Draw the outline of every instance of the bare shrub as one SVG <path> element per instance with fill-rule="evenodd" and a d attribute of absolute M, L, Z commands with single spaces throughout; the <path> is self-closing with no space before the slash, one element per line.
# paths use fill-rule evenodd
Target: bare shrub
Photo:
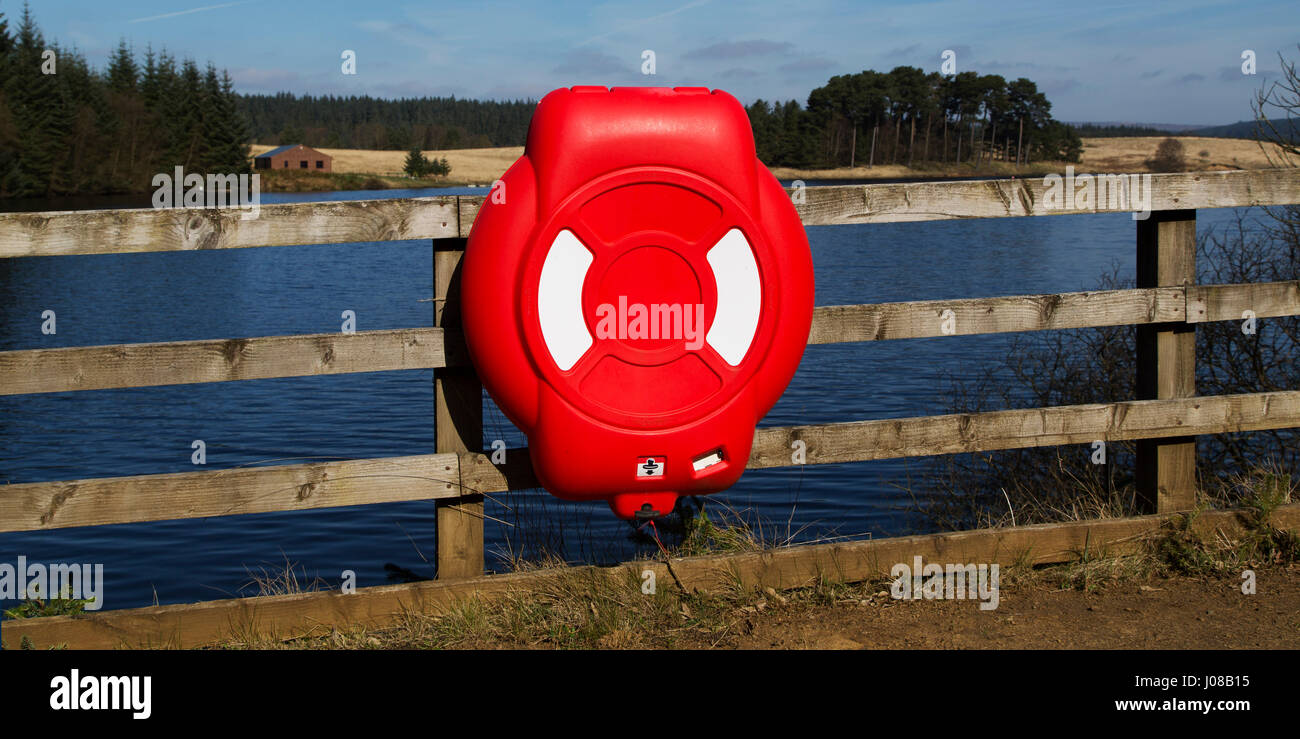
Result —
<path fill-rule="evenodd" d="M 1147 160 L 1146 165 L 1155 172 L 1181 172 L 1187 169 L 1183 144 L 1175 138 L 1167 137 L 1160 142 L 1152 159 Z"/>

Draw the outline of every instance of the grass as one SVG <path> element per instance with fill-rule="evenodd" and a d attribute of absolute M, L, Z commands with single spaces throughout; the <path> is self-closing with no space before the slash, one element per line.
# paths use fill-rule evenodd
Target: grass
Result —
<path fill-rule="evenodd" d="M 273 170 L 254 170 L 261 175 L 261 190 L 267 192 L 318 192 L 358 190 L 404 189 L 446 187 L 464 183 L 446 178 L 424 178 L 418 179 L 402 176 L 390 176 L 359 173 L 277 171 Z"/>
<path fill-rule="evenodd" d="M 1085 551 L 1077 562 L 1043 568 L 1011 567 L 1011 579 L 1049 582 L 1060 588 L 1102 593 L 1108 586 L 1177 576 L 1202 578 L 1238 574 L 1246 570 L 1273 566 L 1284 567 L 1300 562 L 1300 539 L 1295 532 L 1274 527 L 1268 518 L 1278 506 L 1291 502 L 1296 487 L 1290 477 L 1271 468 L 1262 468 L 1234 479 L 1235 489 L 1229 502 L 1247 511 L 1243 536 L 1231 540 L 1217 530 L 1211 537 L 1198 532 L 1194 523 L 1208 507 L 1206 503 L 1195 511 L 1172 517 L 1159 536 L 1147 541 L 1143 551 L 1130 556 L 1094 556 Z"/>
<path fill-rule="evenodd" d="M 631 649 L 711 646 L 754 627 L 755 621 L 776 614 L 796 614 L 818 608 L 885 604 L 890 598 L 888 577 L 851 584 L 824 576 L 808 586 L 782 591 L 744 584 L 738 577 L 707 593 L 684 593 L 670 582 L 660 578 L 653 593 L 645 593 L 636 573 L 624 568 L 569 567 L 557 559 L 523 564 L 526 569 L 549 570 L 553 575 L 533 589 L 510 592 L 491 598 L 474 597 L 431 613 L 404 611 L 392 626 L 379 629 L 352 627 L 285 641 L 269 640 L 245 633 L 232 636 L 221 648 L 381 649 Z M 1300 562 L 1300 544 L 1295 533 L 1271 526 L 1268 514 L 1291 499 L 1293 484 L 1289 478 L 1264 471 L 1239 480 L 1245 507 L 1244 534 L 1230 541 L 1220 532 L 1203 536 L 1195 525 L 1197 513 L 1176 517 L 1135 554 L 1121 556 L 1087 547 L 1073 563 L 1034 566 L 1025 558 L 1001 568 L 1003 589 L 1036 588 L 1103 593 L 1116 586 L 1141 586 L 1165 578 L 1222 576 L 1262 567 L 1288 567 Z M 732 512 L 731 517 L 700 514 L 687 520 L 674 556 L 760 551 L 766 548 L 756 529 Z M 275 593 L 298 578 L 276 574 L 265 589 Z"/>
<path fill-rule="evenodd" d="M 50 616 L 73 615 L 84 613 L 87 605 L 91 603 L 92 599 L 81 599 L 71 597 L 71 587 L 65 589 L 63 597 L 46 599 L 35 597 L 23 600 L 19 605 L 4 611 L 4 617 L 12 619 L 35 618 Z"/>

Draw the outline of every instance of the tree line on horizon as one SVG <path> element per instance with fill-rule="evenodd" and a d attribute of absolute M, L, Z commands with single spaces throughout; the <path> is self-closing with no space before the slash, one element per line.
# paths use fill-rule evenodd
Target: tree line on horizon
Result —
<path fill-rule="evenodd" d="M 901 65 L 886 73 L 869 70 L 835 77 L 811 92 L 805 108 L 793 100 L 774 103 L 759 99 L 747 107 L 760 159 L 769 166 L 807 167 L 930 162 L 973 162 L 998 158 L 1021 162 L 1048 160 L 1079 161 L 1083 143 L 1071 127 L 1050 117 L 1051 104 L 1031 80 L 1020 78 L 1009 82 L 1001 76 L 964 72 L 947 76 Z"/>
<path fill-rule="evenodd" d="M 239 109 L 247 116 L 253 141 L 262 144 L 304 144 L 315 147 L 391 150 L 439 150 L 523 145 L 536 101 L 483 101 L 450 97 L 425 97 L 388 100 L 369 96 L 299 95 L 283 92 L 274 94 L 238 95 Z"/>
<path fill-rule="evenodd" d="M 103 72 L 91 68 L 79 52 L 47 43 L 27 6 L 13 34 L 7 20 L 0 13 L 0 197 L 44 197 L 87 193 L 142 192 L 150 188 L 153 176 L 180 166 L 191 172 L 239 173 L 248 171 L 248 133 L 243 116 L 238 112 L 231 77 L 209 64 L 202 71 L 191 58 L 179 62 L 165 51 L 146 50 L 141 64 L 125 42 L 120 43 Z"/>
<path fill-rule="evenodd" d="M 427 150 L 523 145 L 536 101 L 487 101 L 432 97 L 387 100 L 368 96 L 248 95 L 236 93 L 228 73 L 147 47 L 141 58 L 123 39 L 102 71 L 92 68 L 81 53 L 47 43 L 26 5 L 14 33 L 0 12 L 0 197 L 30 197 L 148 191 L 154 174 L 171 172 L 176 165 L 198 173 L 246 173 L 250 144 L 303 144 L 323 148 Z M 1032 81 L 966 72 L 945 76 L 902 65 L 885 74 L 871 70 L 836 76 L 810 93 L 806 104 L 757 101 L 747 107 L 759 158 L 768 165 L 791 167 L 968 162 L 998 159 L 1078 161 L 1082 143 L 1075 129 L 1050 117 L 1051 104 Z M 44 73 L 50 51 L 54 52 L 55 74 Z"/>

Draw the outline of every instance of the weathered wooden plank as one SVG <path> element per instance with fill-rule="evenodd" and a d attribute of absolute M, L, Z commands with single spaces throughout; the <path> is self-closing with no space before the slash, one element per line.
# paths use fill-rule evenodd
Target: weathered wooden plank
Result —
<path fill-rule="evenodd" d="M 58 392 L 365 372 L 437 368 L 446 365 L 442 330 L 437 327 L 356 332 L 352 334 L 339 333 L 41 349 L 0 352 L 0 395 Z"/>
<path fill-rule="evenodd" d="M 1188 398 L 1196 394 L 1195 324 L 1166 323 L 1138 326 L 1136 341 L 1136 390 L 1138 399 Z M 1192 210 L 1162 210 L 1139 222 L 1137 228 L 1137 286 L 1142 287 L 1182 287 L 1188 290 L 1196 281 L 1196 212 Z M 1135 475 L 1140 509 L 1150 514 L 1192 509 L 1196 503 L 1196 442 L 1194 437 L 1181 434 L 1173 438 L 1141 440 L 1136 447 Z"/>
<path fill-rule="evenodd" d="M 892 419 L 757 429 L 747 467 L 751 469 L 793 466 L 793 442 L 804 441 L 807 464 L 825 464 L 994 450 L 1158 437 L 1176 433 L 1212 433 L 1300 427 L 1300 390 L 1267 393 L 1114 403 Z M 487 455 L 470 453 L 460 459 L 464 489 L 489 493 L 537 487 L 526 448 L 506 449 L 506 463 L 494 466 Z"/>
<path fill-rule="evenodd" d="M 21 620 L 4 621 L 1 633 L 6 648 L 17 648 L 26 639 L 36 648 L 112 649 L 122 647 L 196 648 L 229 639 L 283 639 L 326 633 L 333 628 L 390 626 L 410 612 L 435 614 L 457 602 L 472 598 L 490 601 L 507 594 L 533 592 L 574 574 L 596 573 L 639 588 L 643 570 L 654 570 L 660 583 L 672 582 L 663 561 L 625 563 L 611 568 L 548 569 L 451 581 L 440 580 L 362 588 L 351 594 L 327 592 L 212 601 Z M 911 563 L 918 555 L 926 562 L 1014 565 L 1071 562 L 1086 556 L 1119 556 L 1140 551 L 1171 520 L 1168 514 L 789 547 L 754 553 L 712 555 L 672 560 L 674 571 L 688 589 L 707 591 L 742 585 L 783 589 L 812 585 L 823 577 L 848 583 L 888 577 L 894 563 Z M 1191 520 L 1191 528 L 1201 536 L 1239 537 L 1250 527 L 1250 513 L 1241 510 L 1208 511 Z M 1275 508 L 1269 524 L 1285 530 L 1300 530 L 1300 503 Z"/>
<path fill-rule="evenodd" d="M 1099 440 L 1149 439 L 1162 437 L 1300 427 L 1300 390 L 1265 393 L 1153 400 L 960 414 L 760 429 L 756 432 L 748 468 L 792 466 L 792 446 L 797 440 L 805 443 L 807 464 L 833 463 L 1084 443 Z"/>
<path fill-rule="evenodd" d="M 1163 288 L 1011 296 L 974 299 L 944 300 L 819 307 L 815 309 L 809 344 L 1031 331 L 1178 321 L 1185 320 L 1185 296 L 1182 288 Z"/>
<path fill-rule="evenodd" d="M 465 364 L 459 336 L 444 339 L 444 328 L 422 328 L 255 338 L 131 344 L 0 352 L 0 395 L 70 391 L 378 371 L 438 368 Z M 808 344 L 818 344 L 1155 323 L 1240 320 L 1242 311 L 1253 310 L 1259 318 L 1300 314 L 1300 281 L 1270 283 L 1158 288 L 816 307 Z"/>
<path fill-rule="evenodd" d="M 236 209 L 134 209 L 16 213 L 0 213 L 0 257 L 194 250 L 455 237 L 460 229 L 456 196 L 440 197 L 288 203 L 261 206 L 256 218 L 244 219 L 248 211 Z"/>
<path fill-rule="evenodd" d="M 409 500 L 459 498 L 462 492 L 481 494 L 536 486 L 525 449 L 507 449 L 507 464 L 496 468 L 483 453 L 470 452 L 159 475 L 21 484 L 0 487 L 0 532 L 328 507 Z M 756 432 L 749 468 L 790 466 L 793 441 L 804 441 L 808 465 L 1090 442 L 1094 440 L 1146 439 L 1171 435 L 1245 431 L 1300 426 L 1300 390 L 1269 393 L 1146 401 L 761 429 Z"/>
<path fill-rule="evenodd" d="M 1102 212 L 1130 212 L 1138 209 L 1127 197 L 1123 203 L 1110 197 L 1112 178 L 1100 174 L 1094 181 L 1095 196 L 1084 203 L 1078 196 L 1058 198 L 1055 204 L 1048 199 L 1052 190 L 1069 193 L 1064 181 L 1056 189 L 1044 183 L 1043 176 L 1018 179 L 892 183 L 804 188 L 804 203 L 795 203 L 805 226 L 944 220 L 953 219 L 1076 214 Z M 1300 169 L 1281 169 L 1151 174 L 1140 189 L 1151 211 L 1300 203 Z M 1076 193 L 1088 188 L 1076 174 Z"/>
<path fill-rule="evenodd" d="M 484 569 L 484 497 L 480 494 L 465 490 L 459 463 L 457 469 L 464 497 L 437 502 L 437 575 L 440 580 L 482 576 Z M 435 426 L 436 452 L 462 454 L 482 450 L 483 397 L 481 383 L 471 367 L 443 368 L 435 374 Z M 459 266 L 464 253 L 465 242 L 462 238 L 435 242 L 434 269 L 435 326 L 458 330 L 461 326 Z"/>
<path fill-rule="evenodd" d="M 1252 311 L 1257 318 L 1300 315 L 1300 281 L 1281 281 L 1283 282 L 1189 286 L 1187 296 L 1187 321 L 1192 323 L 1215 321 L 1243 321 L 1245 311 Z"/>
<path fill-rule="evenodd" d="M 320 202 L 263 205 L 256 219 L 242 220 L 245 211 L 234 209 L 142 209 L 0 214 L 0 257 L 186 250 L 467 236 L 485 196 L 442 196 L 425 198 Z M 1108 175 L 1098 175 L 1097 196 L 1090 204 L 1070 198 L 1059 207 L 1050 207 L 1044 178 L 870 184 L 805 188 L 804 202 L 796 205 L 805 225 L 831 225 L 1102 212 L 1134 211 L 1133 203 L 1110 200 Z M 1150 209 L 1168 210 L 1300 203 L 1300 170 L 1285 168 L 1266 170 L 1150 174 Z"/>
<path fill-rule="evenodd" d="M 458 196 L 458 208 L 459 222 L 458 235 L 462 238 L 468 238 L 474 221 L 487 196 Z"/>
<path fill-rule="evenodd" d="M 0 532 L 36 530 L 119 523 L 219 516 L 456 497 L 460 495 L 456 472 L 458 457 L 454 453 L 228 469 L 212 471 L 0 485 Z"/>

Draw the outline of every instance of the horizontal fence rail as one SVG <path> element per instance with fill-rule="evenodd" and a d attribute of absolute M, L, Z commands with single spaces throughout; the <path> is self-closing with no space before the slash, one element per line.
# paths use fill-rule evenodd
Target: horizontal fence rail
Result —
<path fill-rule="evenodd" d="M 380 200 L 326 201 L 262 205 L 256 217 L 245 218 L 251 212 L 237 208 L 211 209 L 131 209 L 0 214 L 0 258 L 9 257 L 178 251 L 456 237 L 460 230 L 458 196 Z"/>
<path fill-rule="evenodd" d="M 458 337 L 446 342 L 441 327 L 358 332 L 59 348 L 0 352 L 0 395 L 43 393 L 396 370 L 429 369 L 468 365 Z M 824 344 L 1165 323 L 1193 323 L 1242 319 L 1244 310 L 1252 310 L 1258 318 L 1300 315 L 1300 281 L 1269 283 L 1173 287 L 816 307 L 808 344 Z"/>
<path fill-rule="evenodd" d="M 0 352 L 0 395 L 76 391 L 396 370 L 427 369 L 446 366 L 443 332 L 441 328 L 424 328 L 246 338 L 57 348 Z"/>
<path fill-rule="evenodd" d="M 537 487 L 526 448 L 506 450 L 506 464 L 494 465 L 487 454 L 469 452 L 232 469 L 228 470 L 0 485 L 0 532 L 347 506 L 372 503 L 432 500 Z M 1061 445 L 1300 427 L 1300 391 L 1133 401 L 757 429 L 747 469 L 797 466 L 792 455 L 795 441 L 803 441 L 807 464 L 828 464 Z"/>
<path fill-rule="evenodd" d="M 457 497 L 461 495 L 458 479 L 459 457 L 453 453 L 268 466 L 231 468 L 223 470 L 0 485 L 0 532 L 246 514 Z"/>
<path fill-rule="evenodd" d="M 467 237 L 484 195 L 373 200 L 325 201 L 262 205 L 256 219 L 241 209 L 134 209 L 0 214 L 0 258 L 13 257 L 215 249 Z M 869 184 L 801 188 L 794 192 L 797 211 L 807 226 L 1138 211 L 1130 197 L 1121 203 L 1099 187 L 1099 196 L 1083 207 L 1076 198 L 1064 198 L 1059 207 L 1052 206 L 1042 178 Z M 1152 211 L 1290 204 L 1297 199 L 1297 169 L 1147 174 L 1150 184 L 1142 186 Z M 1108 175 L 1096 175 L 1100 184 Z"/>

